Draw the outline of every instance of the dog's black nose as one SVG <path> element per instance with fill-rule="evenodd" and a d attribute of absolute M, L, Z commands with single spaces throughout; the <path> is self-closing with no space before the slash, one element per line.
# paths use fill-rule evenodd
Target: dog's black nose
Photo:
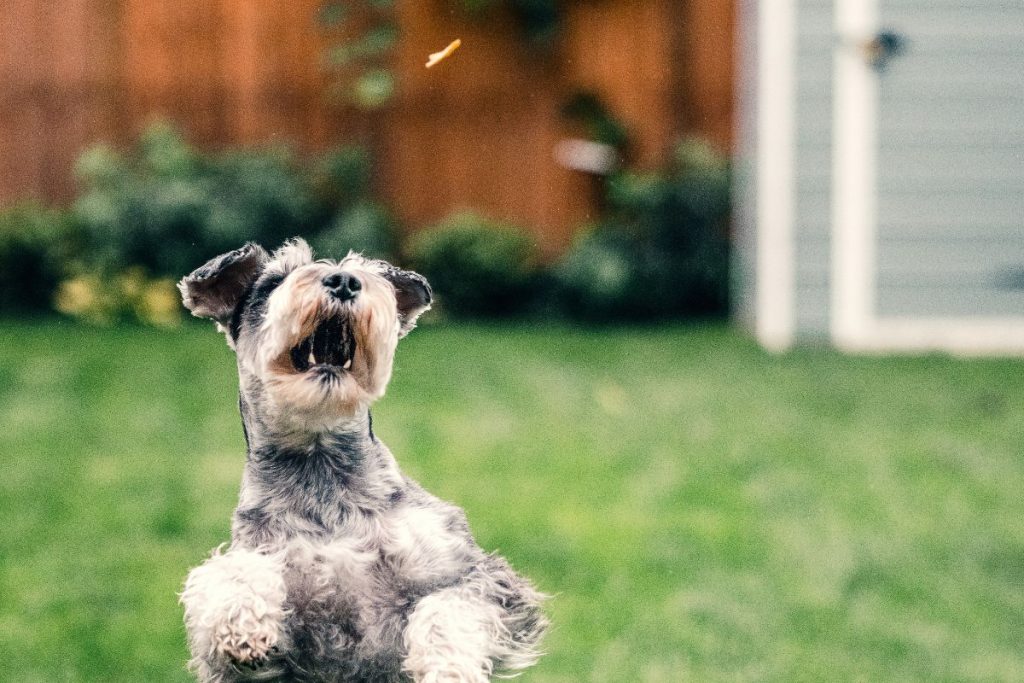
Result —
<path fill-rule="evenodd" d="M 343 301 L 346 301 L 354 298 L 362 288 L 362 284 L 360 280 L 353 275 L 342 272 L 336 272 L 324 277 L 322 283 L 330 292 L 333 296 Z"/>

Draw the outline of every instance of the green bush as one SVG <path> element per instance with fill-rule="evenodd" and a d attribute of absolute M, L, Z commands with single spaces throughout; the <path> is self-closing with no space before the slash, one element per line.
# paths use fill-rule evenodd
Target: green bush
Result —
<path fill-rule="evenodd" d="M 56 287 L 67 271 L 70 260 L 78 251 L 75 231 L 67 213 L 60 210 L 44 208 L 34 204 L 22 204 L 0 211 L 0 312 L 7 314 L 37 313 L 49 310 Z"/>
<path fill-rule="evenodd" d="M 449 218 L 438 225 L 415 234 L 407 243 L 407 254 L 413 267 L 426 276 L 436 291 L 440 309 L 457 316 L 476 316 L 489 317 L 523 313 L 536 302 L 540 270 L 534 242 L 525 232 L 510 225 L 491 221 L 471 213 L 461 213 Z"/>
<path fill-rule="evenodd" d="M 364 152 L 355 148 L 339 150 L 307 165 L 286 149 L 247 149 L 206 155 L 189 146 L 176 129 L 160 123 L 145 132 L 136 146 L 124 155 L 104 146 L 93 147 L 80 158 L 77 169 L 84 190 L 72 207 L 75 218 L 87 237 L 88 270 L 109 275 L 139 265 L 149 277 L 180 277 L 207 259 L 252 240 L 270 247 L 299 234 L 325 248 L 324 256 L 341 256 L 351 248 L 370 251 L 374 256 L 387 256 L 393 244 L 394 231 L 391 219 L 369 199 L 369 162 Z"/>
<path fill-rule="evenodd" d="M 336 215 L 322 232 L 313 236 L 309 241 L 315 253 L 336 258 L 343 258 L 349 250 L 355 251 L 371 257 L 388 259 L 396 252 L 394 221 L 391 215 L 380 203 L 369 200 L 360 200 Z"/>
<path fill-rule="evenodd" d="M 686 140 L 678 145 L 668 170 L 658 173 L 621 172 L 609 179 L 607 188 L 608 216 L 578 239 L 555 270 L 563 306 L 570 316 L 594 320 L 723 315 L 727 311 L 728 241 L 726 222 L 729 206 L 729 172 L 724 159 L 704 143 Z"/>

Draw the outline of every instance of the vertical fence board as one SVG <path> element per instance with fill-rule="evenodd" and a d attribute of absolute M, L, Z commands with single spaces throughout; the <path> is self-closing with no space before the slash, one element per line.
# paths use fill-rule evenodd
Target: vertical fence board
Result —
<path fill-rule="evenodd" d="M 8 92 L 2 97 L 3 139 L 3 198 L 41 197 L 44 191 L 42 161 L 44 151 L 43 127 L 38 62 L 35 58 L 35 43 L 38 38 L 37 29 L 38 4 L 32 0 L 9 0 L 5 5 L 1 21 L 3 25 L 4 74 Z"/>

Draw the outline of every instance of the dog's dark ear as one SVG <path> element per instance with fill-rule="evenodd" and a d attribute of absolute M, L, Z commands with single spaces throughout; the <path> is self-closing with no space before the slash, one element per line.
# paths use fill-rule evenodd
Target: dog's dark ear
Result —
<path fill-rule="evenodd" d="M 418 316 L 429 309 L 432 301 L 432 290 L 425 277 L 413 271 L 403 270 L 387 264 L 384 270 L 384 276 L 395 288 L 398 313 L 400 325 L 399 337 L 405 337 L 416 325 Z"/>
<path fill-rule="evenodd" d="M 242 296 L 258 276 L 268 260 L 267 252 L 260 246 L 250 242 L 240 248 L 212 259 L 178 282 L 184 304 L 194 316 L 211 319 L 222 325 L 227 325 Z"/>

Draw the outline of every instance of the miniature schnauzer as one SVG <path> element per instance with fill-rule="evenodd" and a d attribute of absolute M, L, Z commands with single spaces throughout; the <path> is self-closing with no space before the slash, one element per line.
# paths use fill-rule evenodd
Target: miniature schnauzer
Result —
<path fill-rule="evenodd" d="M 400 471 L 392 454 L 372 433 L 369 405 L 385 393 L 397 344 L 431 303 L 431 288 L 421 275 L 351 253 L 341 261 L 315 260 L 307 243 L 296 238 L 271 255 L 253 242 L 209 261 L 179 282 L 185 306 L 196 316 L 214 320 L 236 354 L 240 381 L 240 408 L 248 452 L 229 550 L 219 550 L 188 575 L 182 597 L 194 671 L 202 681 L 313 681 L 477 683 L 527 667 L 538 659 L 537 645 L 547 623 L 539 608 L 543 597 L 498 555 L 485 553 L 473 540 L 462 510 L 431 495 Z"/>

